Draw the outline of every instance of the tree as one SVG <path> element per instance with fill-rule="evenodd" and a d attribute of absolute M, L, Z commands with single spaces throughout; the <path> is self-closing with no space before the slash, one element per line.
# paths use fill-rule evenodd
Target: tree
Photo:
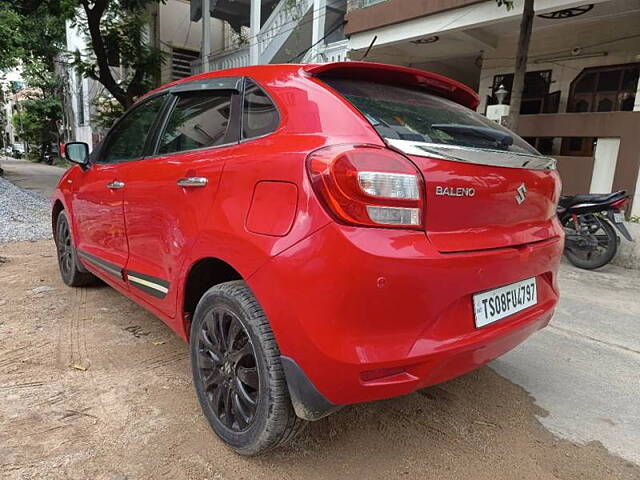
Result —
<path fill-rule="evenodd" d="M 57 143 L 59 138 L 58 125 L 62 118 L 61 86 L 58 77 L 53 69 L 52 65 L 47 65 L 33 59 L 28 63 L 24 65 L 22 74 L 26 81 L 28 89 L 25 94 L 26 99 L 20 102 L 20 109 L 14 117 L 14 127 L 20 132 L 20 136 L 29 142 L 41 146 L 41 156 L 49 151 L 52 143 Z"/>
<path fill-rule="evenodd" d="M 74 65 L 80 73 L 100 82 L 113 97 L 125 108 L 130 107 L 138 97 L 154 86 L 157 73 L 164 58 L 162 52 L 148 41 L 149 12 L 147 8 L 150 3 L 158 3 L 158 0 L 79 0 L 83 15 L 75 19 L 76 25 L 87 34 L 91 46 L 86 52 L 75 52 Z M 123 76 L 116 76 L 113 67 L 118 67 Z"/>
<path fill-rule="evenodd" d="M 0 5 L 0 69 L 5 69 L 14 67 L 17 65 L 21 52 L 20 17 L 16 11 L 9 5 L 4 3 Z"/>
<path fill-rule="evenodd" d="M 534 16 L 534 0 L 524 0 L 524 8 L 521 20 L 515 62 L 509 114 L 507 118 L 507 126 L 512 130 L 516 131 L 518 127 L 522 96 L 524 88 L 529 47 L 532 31 Z M 499 7 L 504 6 L 509 10 L 513 8 L 513 0 L 496 0 Z"/>
<path fill-rule="evenodd" d="M 29 142 L 40 144 L 43 152 L 50 147 L 51 143 L 58 140 L 58 124 L 62 113 L 61 100 L 62 93 L 61 84 L 56 74 L 56 58 L 63 51 L 65 39 L 64 18 L 59 9 L 52 9 L 47 3 L 33 0 L 15 0 L 10 4 L 6 3 L 0 6 L 0 66 L 7 68 L 20 66 L 26 85 L 25 95 L 26 99 L 20 102 L 19 109 L 13 121 L 21 136 Z M 11 33 L 4 36 L 5 30 Z"/>
<path fill-rule="evenodd" d="M 131 106 L 137 97 L 146 92 L 155 85 L 160 66 L 164 59 L 161 50 L 150 44 L 148 32 L 150 16 L 148 7 L 165 0 L 16 0 L 10 5 L 3 3 L 0 7 L 0 68 L 6 65 L 11 66 L 28 51 L 39 44 L 41 49 L 49 46 L 53 47 L 47 56 L 53 62 L 60 44 L 56 41 L 50 42 L 43 38 L 34 43 L 44 19 L 57 23 L 56 33 L 62 35 L 64 48 L 65 21 L 70 20 L 87 38 L 89 46 L 85 51 L 71 52 L 72 65 L 76 68 L 79 74 L 97 80 L 125 108 Z"/>

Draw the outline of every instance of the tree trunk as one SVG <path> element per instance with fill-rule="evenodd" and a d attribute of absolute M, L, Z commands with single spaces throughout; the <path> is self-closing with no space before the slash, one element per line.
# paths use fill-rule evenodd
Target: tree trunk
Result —
<path fill-rule="evenodd" d="M 96 59 L 98 67 L 98 72 L 97 79 L 125 109 L 129 108 L 133 103 L 133 95 L 119 86 L 112 74 L 107 58 L 107 53 L 104 39 L 100 30 L 100 22 L 104 13 L 108 7 L 110 0 L 101 0 L 94 2 L 93 6 L 90 6 L 88 0 L 81 0 L 86 14 L 91 43 Z"/>
<path fill-rule="evenodd" d="M 534 17 L 534 0 L 524 0 L 524 9 L 521 21 L 516 57 L 514 76 L 511 94 L 510 111 L 507 121 L 507 125 L 512 131 L 517 131 L 526 71 L 527 66 L 529 45 L 530 42 Z"/>

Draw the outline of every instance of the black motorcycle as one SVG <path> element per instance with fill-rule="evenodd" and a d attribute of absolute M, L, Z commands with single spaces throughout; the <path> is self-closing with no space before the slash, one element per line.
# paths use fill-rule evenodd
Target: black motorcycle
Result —
<path fill-rule="evenodd" d="M 624 223 L 624 214 L 623 209 L 629 199 L 624 190 L 608 194 L 584 194 L 572 196 L 562 196 L 559 202 L 557 213 L 565 232 L 565 243 L 564 252 L 568 260 L 575 266 L 585 269 L 595 269 L 604 266 L 613 259 L 617 251 L 619 240 L 613 226 L 629 241 L 633 241 Z"/>

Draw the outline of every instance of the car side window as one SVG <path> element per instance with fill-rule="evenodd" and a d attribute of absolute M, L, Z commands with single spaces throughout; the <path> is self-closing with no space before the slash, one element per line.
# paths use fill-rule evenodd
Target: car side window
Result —
<path fill-rule="evenodd" d="M 105 152 L 100 156 L 99 163 L 116 163 L 139 159 L 144 155 L 144 148 L 146 139 L 157 116 L 160 111 L 165 100 L 165 96 L 163 95 L 147 101 L 138 106 L 124 117 L 114 128 L 110 133 L 108 142 Z"/>
<path fill-rule="evenodd" d="M 251 80 L 247 80 L 245 88 L 244 101 L 242 119 L 242 139 L 248 139 L 263 136 L 276 130 L 279 123 L 279 115 L 275 105 L 266 93 Z"/>
<path fill-rule="evenodd" d="M 209 90 L 179 94 L 178 99 L 170 115 L 165 128 L 160 138 L 158 148 L 158 154 L 167 154 L 220 145 L 229 143 L 228 129 L 230 121 L 232 95 L 232 91 L 215 91 Z"/>

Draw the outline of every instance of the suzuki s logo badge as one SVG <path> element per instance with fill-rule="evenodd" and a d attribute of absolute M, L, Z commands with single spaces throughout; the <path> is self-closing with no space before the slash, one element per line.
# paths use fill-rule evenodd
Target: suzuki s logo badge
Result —
<path fill-rule="evenodd" d="M 476 192 L 474 188 L 468 187 L 450 187 L 436 186 L 435 192 L 436 196 L 462 197 L 473 197 Z"/>
<path fill-rule="evenodd" d="M 517 192 L 515 196 L 516 201 L 518 205 L 522 204 L 525 200 L 526 199 L 527 189 L 524 183 L 523 183 L 517 188 Z"/>

